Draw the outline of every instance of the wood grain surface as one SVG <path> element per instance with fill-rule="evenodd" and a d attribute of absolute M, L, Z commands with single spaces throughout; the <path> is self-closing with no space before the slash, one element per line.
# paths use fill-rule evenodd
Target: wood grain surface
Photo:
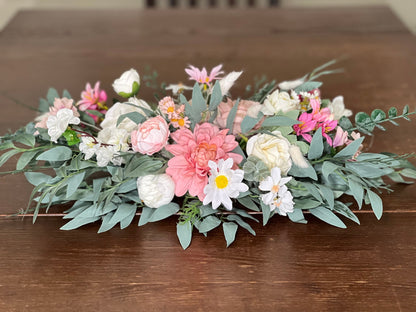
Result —
<path fill-rule="evenodd" d="M 211 311 L 218 308 L 231 311 L 414 311 L 416 307 L 416 226 L 416 186 L 393 185 L 394 194 L 383 194 L 385 213 L 380 222 L 367 210 L 359 213 L 360 226 L 348 222 L 345 230 L 330 227 L 308 215 L 309 225 L 294 224 L 283 218 L 274 218 L 267 227 L 256 226 L 256 238 L 240 228 L 235 243 L 227 250 L 221 231 L 217 229 L 206 238 L 195 233 L 191 248 L 182 252 L 176 237 L 174 218 L 138 229 L 136 219 L 129 228 L 122 231 L 116 229 L 97 235 L 98 224 L 68 232 L 58 231 L 65 222 L 58 217 L 42 216 L 33 226 L 30 218 L 7 217 L 25 207 L 32 188 L 21 175 L 0 177 L 0 311 Z M 169 83 L 188 82 L 183 68 L 190 64 L 210 67 L 223 62 L 226 71 L 244 70 L 243 76 L 232 92 L 233 97 L 244 95 L 244 86 L 263 74 L 279 81 L 296 78 L 331 59 L 340 57 L 345 73 L 324 77 L 323 98 L 344 95 L 346 105 L 355 112 L 389 107 L 416 106 L 416 40 L 387 8 L 360 8 L 354 9 L 230 10 L 118 11 L 21 11 L 0 34 L 0 133 L 19 128 L 35 117 L 34 109 L 49 87 L 69 90 L 74 97 L 78 97 L 87 82 L 100 81 L 111 97 L 116 97 L 110 85 L 123 71 L 133 67 L 143 73 L 147 65 L 158 71 L 162 81 Z M 387 133 L 377 132 L 369 151 L 388 151 L 401 154 L 416 151 L 414 120 L 410 123 L 402 120 L 400 128 L 389 124 Z M 142 88 L 140 95 L 144 100 L 152 101 L 152 90 Z M 1 170 L 13 170 L 12 161 Z M 54 207 L 52 212 L 61 213 L 64 207 Z"/>

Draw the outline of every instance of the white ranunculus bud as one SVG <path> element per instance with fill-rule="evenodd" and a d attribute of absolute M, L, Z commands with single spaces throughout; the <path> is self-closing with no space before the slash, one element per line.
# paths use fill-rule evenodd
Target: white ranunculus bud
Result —
<path fill-rule="evenodd" d="M 274 115 L 280 112 L 284 113 L 298 109 L 299 109 L 299 104 L 300 102 L 298 97 L 292 97 L 289 93 L 282 91 L 277 90 L 272 93 L 266 97 L 262 111 L 264 115 Z"/>
<path fill-rule="evenodd" d="M 137 71 L 133 69 L 124 72 L 120 77 L 121 78 L 116 79 L 113 84 L 113 89 L 114 89 L 116 93 L 125 98 L 128 98 L 137 94 L 139 90 L 140 86 L 140 77 Z"/>
<path fill-rule="evenodd" d="M 279 167 L 283 175 L 286 175 L 292 166 L 292 162 L 290 153 L 290 149 L 291 143 L 284 137 L 283 137 L 280 131 L 273 131 L 272 134 L 274 135 L 266 134 L 258 134 L 250 138 L 247 143 L 246 150 L 248 156 L 252 155 L 255 156 L 261 160 L 271 169 L 275 167 Z"/>
<path fill-rule="evenodd" d="M 169 175 L 165 174 L 159 174 L 155 175 L 148 175 L 137 178 L 137 184 L 138 192 L 140 199 L 144 202 L 147 207 L 153 208 L 157 208 L 161 206 L 165 205 L 171 202 L 174 196 L 175 184 L 173 180 Z"/>

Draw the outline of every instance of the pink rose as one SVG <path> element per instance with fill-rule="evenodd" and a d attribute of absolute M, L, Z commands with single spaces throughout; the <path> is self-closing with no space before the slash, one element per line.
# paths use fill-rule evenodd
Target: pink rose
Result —
<path fill-rule="evenodd" d="M 261 104 L 257 102 L 245 100 L 240 100 L 233 125 L 232 133 L 235 135 L 241 134 L 241 124 L 243 120 L 247 115 L 251 117 L 256 118 L 261 108 Z M 235 102 L 228 98 L 226 102 L 221 102 L 218 107 L 218 113 L 217 117 L 213 123 L 217 125 L 221 128 L 226 128 L 227 119 L 229 114 L 235 103 Z M 254 127 L 257 128 L 261 125 L 261 121 Z"/>
<path fill-rule="evenodd" d="M 163 117 L 159 116 L 148 119 L 143 123 L 139 125 L 138 130 L 131 132 L 131 141 L 133 150 L 140 153 L 144 154 L 151 155 L 159 151 L 166 146 L 170 132 L 169 131 L 169 127 Z"/>

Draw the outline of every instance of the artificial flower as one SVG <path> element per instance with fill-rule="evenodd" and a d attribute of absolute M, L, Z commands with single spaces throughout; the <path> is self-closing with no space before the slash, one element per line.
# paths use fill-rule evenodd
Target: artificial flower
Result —
<path fill-rule="evenodd" d="M 347 143 L 348 139 L 348 132 L 343 130 L 340 126 L 337 126 L 336 131 L 336 133 L 334 139 L 332 143 L 332 147 L 336 147 L 345 145 Z"/>
<path fill-rule="evenodd" d="M 265 102 L 264 100 L 262 111 L 264 115 L 274 115 L 280 112 L 283 113 L 299 109 L 300 108 L 299 104 L 300 102 L 298 97 L 296 93 L 292 93 L 291 96 L 288 92 L 282 91 L 277 90 L 272 93 L 266 97 Z"/>
<path fill-rule="evenodd" d="M 260 190 L 268 192 L 268 193 L 260 195 L 263 203 L 269 206 L 271 211 L 274 211 L 277 207 L 279 214 L 284 216 L 293 211 L 294 204 L 293 197 L 285 184 L 289 182 L 293 178 L 289 177 L 281 178 L 281 171 L 279 167 L 274 167 L 271 171 L 271 175 L 264 180 L 260 182 L 259 187 Z"/>
<path fill-rule="evenodd" d="M 105 167 L 106 166 L 112 161 L 117 158 L 118 154 L 117 148 L 115 146 L 111 145 L 106 145 L 100 144 L 95 152 L 97 161 L 97 166 L 101 167 Z M 117 161 L 117 165 L 119 165 L 118 158 Z"/>
<path fill-rule="evenodd" d="M 353 114 L 351 110 L 345 108 L 344 100 L 343 96 L 336 96 L 332 101 L 328 106 L 328 107 L 333 115 L 333 119 L 337 120 L 341 119 L 343 116 L 348 117 L 352 116 L 352 114 Z"/>
<path fill-rule="evenodd" d="M 241 133 L 241 124 L 244 118 L 248 116 L 256 119 L 262 107 L 260 103 L 252 101 L 244 100 L 240 100 L 237 109 L 232 128 L 232 134 L 236 135 Z M 226 128 L 228 115 L 236 103 L 228 98 L 226 102 L 221 102 L 218 107 L 218 113 L 214 123 L 215 124 L 222 128 Z M 262 121 L 258 121 L 260 122 L 253 128 L 255 129 L 259 128 Z"/>
<path fill-rule="evenodd" d="M 298 167 L 303 168 L 307 168 L 309 165 L 299 147 L 300 146 L 294 145 L 292 144 L 289 149 L 289 152 L 292 160 L 294 164 Z"/>
<path fill-rule="evenodd" d="M 209 76 L 205 67 L 201 70 L 189 64 L 189 68 L 186 68 L 185 71 L 189 76 L 189 79 L 197 81 L 199 83 L 208 84 L 214 80 L 219 79 L 218 75 L 224 74 L 222 70 L 221 72 L 222 64 L 220 64 L 212 69 Z"/>
<path fill-rule="evenodd" d="M 242 71 L 238 72 L 234 72 L 234 71 L 228 74 L 223 78 L 220 80 L 219 81 L 221 92 L 221 93 L 223 96 L 228 94 L 229 91 L 234 84 L 236 80 L 240 77 L 243 72 Z"/>
<path fill-rule="evenodd" d="M 284 90 L 292 90 L 303 84 L 306 81 L 302 78 L 298 79 L 290 81 L 284 81 L 279 83 L 278 85 L 279 89 Z"/>
<path fill-rule="evenodd" d="M 124 72 L 118 79 L 114 80 L 113 85 L 112 85 L 115 92 L 121 96 L 125 98 L 128 98 L 133 96 L 137 94 L 139 90 L 140 86 L 140 77 L 138 73 L 135 69 L 131 69 L 129 70 Z"/>
<path fill-rule="evenodd" d="M 66 108 L 72 110 L 73 114 L 76 117 L 80 117 L 79 113 L 77 109 L 73 104 L 73 100 L 63 97 L 65 98 L 55 98 L 54 101 L 53 106 L 49 107 L 49 112 L 44 114 L 43 114 L 36 119 L 37 123 L 35 124 L 35 128 L 47 128 L 47 121 L 50 116 L 55 116 L 58 112 L 60 110 L 64 108 Z"/>
<path fill-rule="evenodd" d="M 179 129 L 171 134 L 171 138 L 177 143 L 168 145 L 165 148 L 175 156 L 169 160 L 166 173 L 170 175 L 175 182 L 175 196 L 183 196 L 188 190 L 191 196 L 198 196 L 201 201 L 205 196 L 203 190 L 208 181 L 208 176 L 209 169 L 208 162 L 211 160 L 216 162 L 222 159 L 232 158 L 235 167 L 242 161 L 243 157 L 241 155 L 230 152 L 238 146 L 238 143 L 233 135 L 227 135 L 228 129 L 221 130 L 216 126 L 209 123 L 196 124 L 194 131 L 184 128 Z"/>
<path fill-rule="evenodd" d="M 117 127 L 117 123 L 120 116 L 128 113 L 135 112 L 142 114 L 144 117 L 146 114 L 142 109 L 152 110 L 151 108 L 145 101 L 134 98 L 130 98 L 128 103 L 115 103 L 107 112 L 104 120 L 100 124 L 101 128 L 116 128 L 123 129 L 130 133 L 132 131 L 137 127 L 137 124 L 128 118 L 124 118 L 124 119 Z"/>
<path fill-rule="evenodd" d="M 175 184 L 173 180 L 169 175 L 165 174 L 158 174 L 154 175 L 148 175 L 137 178 L 137 187 L 139 196 L 146 206 L 150 208 L 158 208 L 171 202 L 174 196 Z"/>
<path fill-rule="evenodd" d="M 99 132 L 97 136 L 97 140 L 101 143 L 103 143 L 109 145 L 113 145 L 117 151 L 121 151 L 124 152 L 128 151 L 129 147 L 128 143 L 129 135 L 130 134 L 127 130 L 123 129 L 113 128 L 104 128 Z"/>
<path fill-rule="evenodd" d="M 68 108 L 64 108 L 57 111 L 56 115 L 52 115 L 48 117 L 47 122 L 48 133 L 50 137 L 53 142 L 57 143 L 58 138 L 65 132 L 69 124 L 79 125 L 80 119 L 74 116 L 74 111 Z"/>
<path fill-rule="evenodd" d="M 96 82 L 96 83 L 93 89 L 89 83 L 86 84 L 86 88 L 81 94 L 81 100 L 77 104 L 78 109 L 81 111 L 92 110 L 96 110 L 104 114 L 105 114 L 108 108 L 106 107 L 105 103 L 107 99 L 107 95 L 105 91 L 100 89 L 100 82 Z M 98 116 L 87 112 L 87 114 L 93 118 L 97 123 L 98 119 Z"/>
<path fill-rule="evenodd" d="M 177 84 L 172 84 L 168 85 L 165 89 L 167 90 L 171 90 L 174 95 L 181 93 L 186 90 L 192 90 L 193 88 L 189 86 L 187 86 L 181 83 Z"/>
<path fill-rule="evenodd" d="M 169 119 L 170 119 L 175 112 L 176 107 L 172 97 L 168 96 L 166 96 L 159 101 L 158 105 L 159 109 L 163 114 L 167 115 Z"/>
<path fill-rule="evenodd" d="M 159 151 L 166 146 L 169 135 L 169 127 L 164 118 L 160 116 L 155 117 L 151 118 L 139 125 L 138 130 L 131 132 L 131 141 L 133 150 L 140 153 L 144 154 L 151 155 Z"/>
<path fill-rule="evenodd" d="M 285 176 L 292 166 L 292 162 L 290 154 L 290 149 L 291 143 L 280 133 L 282 132 L 276 130 L 271 133 L 273 134 L 259 134 L 255 135 L 249 139 L 247 143 L 246 150 L 248 156 L 252 155 L 255 156 L 261 160 L 271 169 L 274 167 L 279 167 Z"/>
<path fill-rule="evenodd" d="M 226 160 L 220 159 L 217 163 L 211 160 L 207 163 L 210 169 L 210 175 L 208 180 L 208 184 L 204 187 L 204 194 L 206 195 L 202 203 L 206 205 L 212 202 L 212 208 L 217 209 L 221 204 L 228 210 L 232 210 L 232 203 L 231 198 L 237 198 L 240 193 L 248 191 L 248 186 L 242 182 L 244 175 L 244 171 L 239 169 L 233 170 L 233 160 L 230 158 Z"/>
<path fill-rule="evenodd" d="M 100 145 L 96 139 L 92 137 L 88 136 L 82 136 L 81 139 L 81 143 L 79 144 L 79 148 L 81 152 L 85 154 L 85 160 L 87 160 L 93 157 L 95 154 Z"/>

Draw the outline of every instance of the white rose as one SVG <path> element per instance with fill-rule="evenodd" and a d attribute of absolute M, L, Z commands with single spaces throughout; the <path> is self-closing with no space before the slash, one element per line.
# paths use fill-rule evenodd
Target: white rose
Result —
<path fill-rule="evenodd" d="M 138 93 L 140 86 L 140 77 L 136 70 L 132 69 L 131 69 L 127 71 L 126 71 L 117 79 L 113 82 L 113 88 L 117 94 L 118 93 L 121 96 L 127 98 L 132 96 Z"/>
<path fill-rule="evenodd" d="M 108 128 L 116 128 L 123 129 L 130 133 L 132 131 L 137 127 L 137 124 L 132 121 L 128 118 L 126 118 L 117 126 L 118 119 L 121 115 L 126 114 L 132 112 L 137 112 L 145 116 L 147 116 L 141 108 L 142 107 L 151 110 L 151 108 L 145 101 L 136 99 L 134 103 L 132 103 L 138 106 L 136 106 L 124 103 L 115 103 L 107 112 L 104 119 L 100 125 L 103 129 Z M 130 100 L 129 98 L 129 103 L 131 103 Z"/>
<path fill-rule="evenodd" d="M 300 101 L 297 96 L 292 97 L 289 93 L 282 91 L 277 90 L 267 96 L 264 102 L 264 106 L 262 109 L 263 114 L 268 115 L 274 115 L 280 112 L 286 113 L 287 112 L 298 109 Z"/>
<path fill-rule="evenodd" d="M 97 138 L 100 143 L 106 143 L 104 144 L 114 145 L 117 151 L 121 151 L 124 152 L 128 151 L 129 147 L 128 142 L 129 135 L 130 133 L 124 129 L 112 128 L 105 128 L 99 132 Z"/>
<path fill-rule="evenodd" d="M 282 174 L 286 175 L 291 168 L 292 164 L 290 153 L 290 148 L 291 144 L 286 138 L 282 136 L 280 131 L 273 131 L 273 135 L 267 134 L 258 134 L 252 137 L 248 140 L 246 148 L 247 154 L 255 156 L 261 160 L 271 169 L 275 167 L 280 168 Z"/>
<path fill-rule="evenodd" d="M 140 199 L 144 202 L 147 207 L 153 208 L 157 208 L 163 205 L 167 204 L 171 202 L 174 196 L 175 184 L 173 180 L 169 175 L 165 174 L 159 174 L 155 175 L 148 175 L 137 178 L 137 184 L 138 192 Z"/>

